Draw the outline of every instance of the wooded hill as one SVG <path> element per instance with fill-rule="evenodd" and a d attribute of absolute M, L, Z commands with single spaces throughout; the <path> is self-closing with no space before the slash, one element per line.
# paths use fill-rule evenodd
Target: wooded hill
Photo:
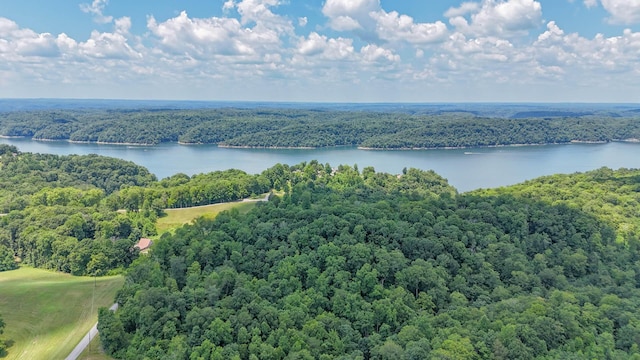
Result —
<path fill-rule="evenodd" d="M 159 181 L 144 168 L 127 161 L 94 155 L 68 156 L 22 153 L 12 146 L 0 145 L 0 215 L 0 251 L 0 271 L 15 268 L 14 256 L 20 259 L 23 264 L 80 275 L 101 275 L 126 268 L 139 255 L 133 246 L 140 238 L 156 235 L 155 221 L 165 208 L 194 206 L 242 199 L 252 195 L 267 193 L 272 187 L 272 182 L 264 176 L 247 174 L 236 169 L 192 176 L 181 174 Z"/>
<path fill-rule="evenodd" d="M 549 176 L 510 187 L 460 194 L 434 172 L 409 169 L 398 176 L 344 165 L 335 168 L 315 161 L 291 166 L 279 164 L 256 176 L 233 170 L 193 176 L 177 175 L 159 182 L 143 168 L 121 160 L 92 156 L 58 156 L 21 153 L 13 147 L 1 146 L 0 197 L 8 215 L 0 217 L 0 264 L 18 255 L 25 264 L 77 274 L 99 275 L 122 270 L 127 278 L 116 299 L 121 307 L 116 313 L 100 310 L 100 336 L 107 353 L 122 359 L 520 359 L 640 359 L 640 212 L 640 170 L 599 170 L 581 174 Z M 248 213 L 222 212 L 215 220 L 201 219 L 158 238 L 148 256 L 140 256 L 131 246 L 141 236 L 154 236 L 154 223 L 165 205 L 183 206 L 243 197 L 271 189 L 281 190 L 283 194 L 257 206 Z"/>
<path fill-rule="evenodd" d="M 313 162 L 283 169 L 285 195 L 260 205 L 248 214 L 223 213 L 214 220 L 203 219 L 160 238 L 149 256 L 140 258 L 129 268 L 126 283 L 117 298 L 122 308 L 115 313 L 100 311 L 101 340 L 109 353 L 121 359 L 168 358 L 185 359 L 635 359 L 640 357 L 640 275 L 640 256 L 637 232 L 619 221 L 638 224 L 638 214 L 621 208 L 636 208 L 640 199 L 640 171 L 603 169 L 589 173 L 532 181 L 519 187 L 460 195 L 435 173 L 409 169 L 401 177 L 342 165 L 333 176 L 323 165 Z M 557 191 L 543 198 L 526 194 L 545 184 L 554 184 Z M 619 207 L 614 216 L 605 216 L 597 205 Z M 580 207 L 583 191 L 596 194 Z"/>
<path fill-rule="evenodd" d="M 534 111 L 516 113 L 509 117 L 476 116 L 471 110 L 445 111 L 430 114 L 397 112 L 352 111 L 323 109 L 259 108 L 246 109 L 222 108 L 179 110 L 155 109 L 134 109 L 112 110 L 97 109 L 75 110 L 45 110 L 0 112 L 0 136 L 17 136 L 46 140 L 64 140 L 86 142 L 149 144 L 176 142 L 192 144 L 217 144 L 223 146 L 256 147 L 308 147 L 355 146 L 377 149 L 398 149 L 489 146 L 523 144 L 567 143 L 573 141 L 603 142 L 621 140 L 640 139 L 640 119 L 637 112 L 620 112 Z"/>

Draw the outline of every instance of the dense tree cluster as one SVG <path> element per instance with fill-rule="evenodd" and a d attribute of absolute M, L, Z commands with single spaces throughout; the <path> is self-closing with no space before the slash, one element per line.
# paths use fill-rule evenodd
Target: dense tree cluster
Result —
<path fill-rule="evenodd" d="M 21 136 L 38 139 L 117 143 L 154 144 L 170 142 L 216 144 L 225 146 L 256 147 L 307 147 L 356 146 L 379 149 L 461 147 L 524 144 L 565 143 L 572 141 L 610 141 L 640 138 L 640 118 L 633 112 L 604 113 L 600 112 L 544 111 L 518 112 L 509 117 L 495 110 L 495 116 L 476 116 L 473 111 L 393 112 L 298 109 L 285 108 L 221 109 L 156 110 L 150 109 L 100 110 L 43 110 L 0 113 L 0 136 Z"/>
<path fill-rule="evenodd" d="M 0 244 L 0 271 L 14 270 L 19 266 L 15 260 L 13 251 L 9 248 L 2 244 Z"/>
<path fill-rule="evenodd" d="M 616 229 L 618 241 L 627 243 L 640 242 L 640 224 L 637 220 L 640 207 L 640 172 L 632 169 L 621 169 L 614 171 L 608 168 L 602 168 L 588 173 L 564 174 L 559 174 L 543 177 L 516 185 L 501 188 L 476 191 L 477 194 L 490 195 L 508 194 L 517 197 L 556 204 L 562 204 L 595 216 L 606 221 L 610 225 Z"/>
<path fill-rule="evenodd" d="M 560 203 L 521 195 L 550 180 L 543 179 L 503 193 L 459 194 L 435 173 L 409 169 L 401 176 L 377 173 L 373 169 L 342 166 L 336 171 L 314 162 L 291 167 L 279 165 L 262 174 L 283 187 L 285 194 L 259 206 L 246 215 L 233 211 L 221 214 L 214 220 L 199 220 L 159 239 L 149 256 L 138 258 L 128 270 L 126 284 L 116 297 L 121 307 L 116 313 L 100 311 L 100 337 L 108 353 L 126 359 L 481 359 L 635 359 L 640 357 L 640 253 L 631 233 L 620 233 L 620 218 L 607 218 L 572 205 L 581 195 L 565 181 L 555 185 L 563 196 Z M 582 187 L 605 188 L 596 179 L 606 174 L 610 194 L 640 172 L 602 170 L 584 175 Z M 619 210 L 626 222 L 638 223 L 638 214 Z"/>
<path fill-rule="evenodd" d="M 0 219 L 0 244 L 10 249 L 12 254 L 19 258 L 23 264 L 79 275 L 103 275 L 112 269 L 124 269 L 139 255 L 133 246 L 141 236 L 149 236 L 155 234 L 153 214 L 131 213 L 123 214 L 106 210 L 97 205 L 91 206 L 56 205 L 52 206 L 37 205 L 27 207 L 23 210 L 12 212 Z"/>
<path fill-rule="evenodd" d="M 80 156 L 63 156 L 20 153 L 14 147 L 0 147 L 0 233 L 0 271 L 16 269 L 16 259 L 27 265 L 80 275 L 105 274 L 112 270 L 125 268 L 139 255 L 133 246 L 141 237 L 156 235 L 155 221 L 165 208 L 193 206 L 237 200 L 256 194 L 267 193 L 273 186 L 267 177 L 247 174 L 236 169 L 192 176 L 181 174 L 159 181 L 145 169 L 129 162 L 94 155 Z"/>
<path fill-rule="evenodd" d="M 156 177 L 145 168 L 128 161 L 95 155 L 78 155 L 60 156 L 48 154 L 19 153 L 15 147 L 8 147 L 12 148 L 3 154 L 0 147 L 0 213 L 23 209 L 28 203 L 31 195 L 45 188 L 50 189 L 49 193 L 41 194 L 42 196 L 51 195 L 49 202 L 63 202 L 59 205 L 66 205 L 70 200 L 68 190 L 52 190 L 63 188 L 73 187 L 81 190 L 88 189 L 98 189 L 106 195 L 110 194 L 124 186 L 144 186 L 156 181 Z M 90 198 L 79 202 L 87 201 L 94 202 Z M 94 193 L 93 197 L 100 196 Z"/>
<path fill-rule="evenodd" d="M 217 171 L 205 174 L 197 174 L 190 177 L 184 174 L 177 174 L 146 187 L 140 186 L 124 188 L 108 200 L 112 208 L 121 208 L 134 211 L 141 209 L 152 209 L 160 214 L 162 209 L 173 208 L 180 208 L 205 205 L 223 202 L 233 201 L 269 192 L 272 187 L 270 180 L 263 175 L 251 175 L 239 170 L 232 169 L 223 171 Z"/>

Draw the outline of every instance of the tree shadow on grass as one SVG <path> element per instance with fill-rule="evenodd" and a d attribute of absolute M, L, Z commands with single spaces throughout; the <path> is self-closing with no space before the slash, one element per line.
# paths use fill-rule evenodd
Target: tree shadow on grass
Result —
<path fill-rule="evenodd" d="M 8 351 L 7 351 L 10 347 L 14 345 L 15 341 L 13 340 L 3 340 L 5 341 L 0 340 L 0 358 L 4 358 L 8 355 Z"/>

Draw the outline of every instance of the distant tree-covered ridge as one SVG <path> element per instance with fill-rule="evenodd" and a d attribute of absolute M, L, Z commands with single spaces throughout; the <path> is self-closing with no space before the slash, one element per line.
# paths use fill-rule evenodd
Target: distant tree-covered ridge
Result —
<path fill-rule="evenodd" d="M 46 140 L 64 140 L 84 142 L 151 144 L 178 142 L 190 144 L 217 144 L 223 146 L 252 147 L 307 147 L 354 146 L 377 149 L 397 149 L 490 146 L 526 144 L 566 143 L 574 141 L 605 142 L 619 140 L 640 139 L 640 119 L 634 111 L 625 113 L 552 111 L 520 112 L 508 117 L 479 117 L 470 112 L 441 112 L 430 114 L 417 113 L 298 109 L 285 108 L 245 109 L 222 108 L 218 109 L 162 110 L 145 109 L 107 110 L 53 110 L 21 111 L 0 113 L 0 136 L 18 136 Z"/>
<path fill-rule="evenodd" d="M 621 223 L 638 223 L 639 213 L 618 208 L 633 207 L 639 185 L 640 170 L 602 170 L 559 178 L 554 193 L 543 198 L 526 194 L 555 181 L 548 177 L 505 190 L 459 194 L 435 173 L 409 169 L 400 176 L 378 173 L 372 168 L 341 166 L 334 171 L 316 162 L 289 167 L 280 165 L 268 170 L 285 192 L 246 214 L 230 211 L 213 220 L 201 219 L 159 239 L 148 257 L 139 258 L 129 268 L 125 285 L 116 298 L 121 307 L 116 313 L 100 311 L 100 336 L 105 349 L 116 358 L 129 359 L 603 359 L 637 359 L 640 355 L 640 242 L 633 232 L 622 232 Z M 581 208 L 579 198 L 588 190 L 611 194 L 589 198 L 590 207 Z M 591 208 L 604 205 L 616 208 L 614 217 Z"/>

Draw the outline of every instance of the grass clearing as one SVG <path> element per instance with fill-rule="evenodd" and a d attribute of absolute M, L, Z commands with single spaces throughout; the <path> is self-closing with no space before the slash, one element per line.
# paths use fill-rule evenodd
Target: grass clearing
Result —
<path fill-rule="evenodd" d="M 86 348 L 78 358 L 78 360 L 114 360 L 113 358 L 105 354 L 102 349 L 100 340 L 99 336 L 98 336 L 91 340 L 90 346 Z"/>
<path fill-rule="evenodd" d="M 112 305 L 117 290 L 122 287 L 124 280 L 123 276 L 101 277 L 79 277 L 33 268 L 23 267 L 16 270 L 0 272 L 0 312 L 6 324 L 5 332 L 2 337 L 12 344 L 8 349 L 8 355 L 2 360 L 25 359 L 38 360 L 63 359 L 67 356 L 97 320 L 98 308 Z M 95 281 L 95 302 L 92 308 L 92 300 Z"/>
<path fill-rule="evenodd" d="M 167 215 L 158 219 L 156 225 L 158 234 L 168 231 L 171 231 L 186 224 L 190 223 L 195 219 L 200 217 L 213 218 L 220 212 L 234 208 L 238 209 L 241 213 L 245 213 L 249 211 L 255 206 L 257 202 L 247 201 L 243 202 L 232 202 L 178 209 L 166 209 L 165 211 Z"/>

